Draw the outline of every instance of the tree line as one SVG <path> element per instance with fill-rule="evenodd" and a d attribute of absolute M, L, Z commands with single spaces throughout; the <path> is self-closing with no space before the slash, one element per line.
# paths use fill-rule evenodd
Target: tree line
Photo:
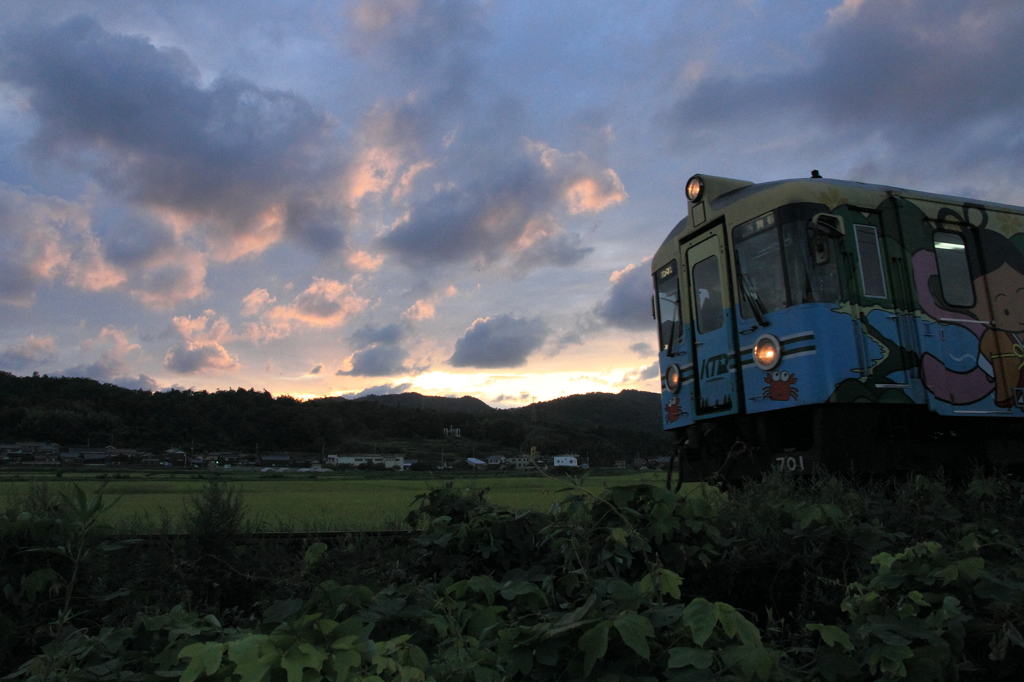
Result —
<path fill-rule="evenodd" d="M 132 390 L 83 378 L 38 376 L 20 377 L 0 371 L 0 442 L 40 441 L 71 445 L 112 446 L 159 453 L 169 448 L 190 448 L 197 452 L 233 451 L 274 451 L 344 453 L 364 452 L 375 443 L 387 443 L 391 451 L 415 450 L 414 442 L 442 439 L 445 427 L 460 428 L 462 436 L 448 451 L 471 450 L 478 454 L 524 450 L 534 447 L 546 454 L 565 452 L 587 453 L 595 464 L 610 464 L 616 459 L 666 455 L 666 441 L 658 426 L 658 395 L 634 391 L 574 396 L 518 409 L 500 410 L 453 399 L 446 406 L 472 406 L 472 412 L 405 406 L 391 395 L 354 400 L 327 398 L 303 401 L 249 388 L 209 392 L 175 389 L 163 392 Z"/>

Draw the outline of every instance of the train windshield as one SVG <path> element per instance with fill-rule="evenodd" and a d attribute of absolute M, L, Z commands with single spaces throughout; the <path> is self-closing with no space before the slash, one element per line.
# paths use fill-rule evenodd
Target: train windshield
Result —
<path fill-rule="evenodd" d="M 680 300 L 678 281 L 678 273 L 676 261 L 674 260 L 656 273 L 656 286 L 658 294 L 658 313 L 661 350 L 671 351 L 672 346 L 679 340 L 681 332 L 681 323 Z"/>
<path fill-rule="evenodd" d="M 733 230 L 740 292 L 741 314 L 744 319 L 757 318 L 760 322 L 762 315 L 790 306 L 813 302 L 837 302 L 839 297 L 838 277 L 834 247 L 830 240 L 821 246 L 826 257 L 812 255 L 812 244 L 815 236 L 808 226 L 809 219 L 824 207 L 808 204 L 797 204 L 782 207 L 739 225 Z"/>

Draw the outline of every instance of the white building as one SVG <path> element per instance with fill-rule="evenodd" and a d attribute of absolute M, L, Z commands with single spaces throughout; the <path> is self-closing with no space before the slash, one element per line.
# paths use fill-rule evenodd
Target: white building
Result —
<path fill-rule="evenodd" d="M 396 455 L 359 455 L 351 456 L 329 455 L 327 458 L 327 465 L 342 465 L 359 466 L 365 464 L 377 464 L 382 465 L 387 469 L 403 469 L 404 465 L 404 456 Z"/>
<path fill-rule="evenodd" d="M 578 462 L 577 457 L 574 455 L 555 455 L 553 458 L 553 467 L 578 467 Z"/>

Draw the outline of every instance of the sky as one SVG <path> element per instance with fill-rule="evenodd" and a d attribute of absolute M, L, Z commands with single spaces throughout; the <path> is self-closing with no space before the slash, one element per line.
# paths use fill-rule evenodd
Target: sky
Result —
<path fill-rule="evenodd" d="M 500 408 L 590 391 L 659 390 L 649 258 L 686 211 L 684 183 L 695 172 L 759 182 L 821 175 L 1024 205 L 1024 4 L 1016 0 L 761 0 L 613 2 L 509 0 L 221 0 L 5 0 L 0 5 L 0 370 L 80 377 L 146 390 L 252 388 L 304 398 L 409 392 L 475 397 Z"/>

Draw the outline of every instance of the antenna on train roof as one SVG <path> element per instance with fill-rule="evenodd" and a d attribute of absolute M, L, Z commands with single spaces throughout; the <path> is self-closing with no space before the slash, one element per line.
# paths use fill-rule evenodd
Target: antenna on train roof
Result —
<path fill-rule="evenodd" d="M 822 177 L 817 169 L 811 171 L 811 178 L 814 179 L 821 179 Z"/>

